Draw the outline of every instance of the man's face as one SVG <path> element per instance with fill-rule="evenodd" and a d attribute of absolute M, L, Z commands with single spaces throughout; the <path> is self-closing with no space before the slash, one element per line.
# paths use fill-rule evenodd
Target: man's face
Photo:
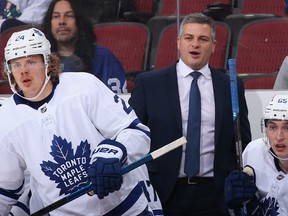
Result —
<path fill-rule="evenodd" d="M 24 96 L 30 98 L 35 97 L 40 91 L 45 81 L 45 68 L 44 64 L 43 59 L 40 55 L 32 55 L 30 56 L 13 59 L 9 62 L 9 66 L 16 83 L 23 92 Z"/>
<path fill-rule="evenodd" d="M 70 4 L 69 1 L 64 0 L 62 1 L 58 1 L 55 5 L 52 15 L 51 26 L 52 33 L 57 42 L 58 43 L 68 45 L 76 40 L 77 36 L 77 29 L 75 16 Z"/>
<path fill-rule="evenodd" d="M 205 24 L 192 23 L 188 23 L 184 25 L 183 31 L 181 35 L 177 40 L 177 45 L 180 52 L 180 57 L 185 64 L 194 70 L 198 70 L 206 65 L 209 61 L 211 55 L 214 51 L 216 45 L 216 41 L 212 39 L 211 32 L 211 28 L 209 25 Z"/>
<path fill-rule="evenodd" d="M 268 120 L 267 126 L 266 129 L 266 134 L 269 140 L 271 146 L 275 154 L 279 157 L 283 158 L 287 158 L 288 156 L 288 121 L 286 120 Z"/>

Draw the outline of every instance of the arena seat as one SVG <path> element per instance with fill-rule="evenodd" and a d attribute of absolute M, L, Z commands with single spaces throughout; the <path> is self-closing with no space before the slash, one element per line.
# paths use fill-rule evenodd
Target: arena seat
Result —
<path fill-rule="evenodd" d="M 254 77 L 250 75 L 251 76 L 243 79 L 244 83 L 244 88 L 247 89 L 273 89 L 277 74 L 278 73 L 275 73 L 271 74 L 263 74 L 255 75 Z"/>
<path fill-rule="evenodd" d="M 150 31 L 147 26 L 141 23 L 133 22 L 117 22 L 113 23 L 94 24 L 94 31 L 97 37 L 97 44 L 101 45 L 111 50 L 115 55 L 119 59 L 123 66 L 127 76 L 127 87 L 129 93 L 133 87 L 134 81 L 135 76 L 140 72 L 146 71 L 147 67 L 147 61 L 150 49 Z"/>
<path fill-rule="evenodd" d="M 267 19 L 257 20 L 244 25 L 240 32 L 236 48 L 235 57 L 237 63 L 236 68 L 238 74 L 263 73 L 274 73 L 278 71 L 281 64 L 283 60 L 287 55 L 288 39 L 287 41 L 288 29 L 288 18 L 275 18 L 271 19 Z"/>
<path fill-rule="evenodd" d="M 234 58 L 236 59 L 236 69 L 238 76 L 244 80 L 245 88 L 250 89 L 272 89 L 280 66 L 283 60 L 287 55 L 288 41 L 286 37 L 288 33 L 288 18 L 275 18 L 258 20 L 245 24 L 242 28 L 239 35 Z"/>
<path fill-rule="evenodd" d="M 180 0 L 179 2 L 180 14 L 181 16 L 189 14 L 189 13 L 200 12 L 206 9 L 207 9 L 207 5 L 210 4 L 214 3 L 232 5 L 232 0 Z M 167 16 L 176 15 L 176 11 L 177 5 L 176 0 L 162 0 L 159 4 L 159 6 L 158 15 L 163 16 Z"/>
<path fill-rule="evenodd" d="M 158 9 L 158 4 L 159 4 L 157 0 L 132 0 L 135 7 L 136 11 L 123 12 L 125 13 L 123 15 L 125 20 L 134 22 L 138 22 L 146 24 L 149 19 L 154 16 L 155 16 Z"/>
<path fill-rule="evenodd" d="M 243 14 L 273 14 L 277 16 L 284 17 L 286 16 L 285 11 L 285 5 L 284 0 L 240 0 L 239 3 L 240 13 Z"/>
<path fill-rule="evenodd" d="M 123 65 L 125 72 L 135 71 L 146 70 L 147 60 L 149 50 L 150 40 L 150 31 L 146 25 L 140 23 L 128 22 L 117 22 L 113 23 L 94 24 L 94 31 L 97 37 L 97 44 L 104 46 L 112 51 L 120 61 Z"/>

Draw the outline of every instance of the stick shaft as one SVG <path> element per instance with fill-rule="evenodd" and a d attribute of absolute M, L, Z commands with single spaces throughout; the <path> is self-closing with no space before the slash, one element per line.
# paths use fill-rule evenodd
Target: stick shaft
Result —
<path fill-rule="evenodd" d="M 232 104 L 233 120 L 235 121 L 238 116 L 239 112 L 238 95 L 237 79 L 236 72 L 236 60 L 234 59 L 229 59 L 228 61 L 229 71 L 230 79 L 231 97 Z"/>
<path fill-rule="evenodd" d="M 228 62 L 230 79 L 231 97 L 234 126 L 235 143 L 236 153 L 236 160 L 238 168 L 241 169 L 243 168 L 242 153 L 242 142 L 240 129 L 239 112 L 238 93 L 238 89 L 236 71 L 236 60 L 234 59 L 229 59 Z"/>
<path fill-rule="evenodd" d="M 187 142 L 184 136 L 166 145 L 161 148 L 154 151 L 140 159 L 126 166 L 121 169 L 121 173 L 124 174 L 144 164 L 149 161 L 153 160 L 186 143 Z M 87 193 L 92 190 L 92 185 L 88 185 L 55 202 L 47 206 L 32 214 L 30 215 L 33 216 L 41 216 L 46 214 L 79 197 Z"/>
<path fill-rule="evenodd" d="M 229 59 L 228 62 L 230 78 L 231 95 L 232 107 L 234 126 L 235 143 L 236 153 L 236 160 L 238 169 L 243 169 L 242 150 L 242 142 L 240 129 L 239 112 L 238 93 L 238 89 L 236 71 L 236 60 L 234 59 Z M 243 202 L 243 206 L 241 208 L 241 216 L 247 216 L 247 212 L 245 204 Z"/>
<path fill-rule="evenodd" d="M 154 151 L 142 158 L 132 163 L 121 169 L 122 174 L 124 174 L 144 164 L 149 161 L 153 160 L 163 155 L 180 146 L 186 143 L 187 142 L 185 137 L 182 137 L 178 139 L 158 149 Z"/>

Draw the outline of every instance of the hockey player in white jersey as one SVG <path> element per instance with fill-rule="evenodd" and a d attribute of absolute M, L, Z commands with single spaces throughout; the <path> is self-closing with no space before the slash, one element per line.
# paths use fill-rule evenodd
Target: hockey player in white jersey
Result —
<path fill-rule="evenodd" d="M 228 206 L 233 209 L 237 210 L 248 211 L 245 215 L 270 216 L 288 216 L 288 156 L 288 94 L 284 95 L 279 94 L 274 96 L 265 107 L 263 117 L 261 121 L 262 129 L 264 133 L 264 137 L 250 142 L 243 152 L 243 164 L 247 167 L 242 171 L 234 171 L 227 177 L 225 187 L 225 196 Z M 250 170 L 246 168 L 250 166 Z"/>
<path fill-rule="evenodd" d="M 60 66 L 58 58 L 50 52 L 50 44 L 42 32 L 34 28 L 12 34 L 5 48 L 5 71 L 14 94 L 6 100 L 0 110 L 0 216 L 8 215 L 13 205 L 13 215 L 28 215 L 92 183 L 94 196 L 84 195 L 50 212 L 50 216 L 81 215 L 86 216 L 121 215 L 138 216 L 163 215 L 161 205 L 157 195 L 150 184 L 146 166 L 141 166 L 122 176 L 120 171 L 121 167 L 131 163 L 143 157 L 149 152 L 150 144 L 150 132 L 148 128 L 140 123 L 133 110 L 120 98 L 111 91 L 99 80 L 94 76 L 87 73 L 68 73 L 60 74 Z"/>

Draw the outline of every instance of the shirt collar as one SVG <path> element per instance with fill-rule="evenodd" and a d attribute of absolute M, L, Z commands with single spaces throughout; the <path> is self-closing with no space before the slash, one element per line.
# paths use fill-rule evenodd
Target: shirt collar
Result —
<path fill-rule="evenodd" d="M 192 69 L 188 66 L 180 59 L 179 60 L 178 65 L 179 69 L 179 73 L 184 77 L 186 77 L 194 70 Z M 208 79 L 211 79 L 211 71 L 208 65 L 208 62 L 204 67 L 199 70 L 196 70 L 201 73 L 202 73 L 203 76 Z"/>

